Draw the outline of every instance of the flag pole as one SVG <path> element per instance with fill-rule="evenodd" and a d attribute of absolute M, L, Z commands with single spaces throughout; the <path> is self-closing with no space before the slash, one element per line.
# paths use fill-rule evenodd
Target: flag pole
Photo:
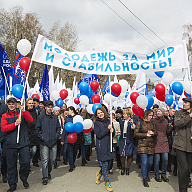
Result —
<path fill-rule="evenodd" d="M 9 87 L 8 85 L 6 76 L 4 70 L 3 65 L 2 67 L 1 65 L 2 69 L 5 79 L 5 88 L 7 85 L 8 91 L 9 92 L 10 92 Z M 5 90 L 5 92 L 6 92 L 6 91 Z"/>
<path fill-rule="evenodd" d="M 109 77 L 109 81 L 110 95 L 110 124 L 112 124 L 112 108 L 111 95 L 111 90 L 110 79 L 110 75 Z M 112 152 L 112 132 L 110 132 L 110 152 Z"/>
<path fill-rule="evenodd" d="M 26 84 L 27 84 L 30 71 L 32 64 L 32 59 L 31 61 L 27 75 L 26 80 L 24 86 L 23 94 L 22 97 L 21 101 L 21 105 L 23 105 L 23 102 L 26 88 Z M 20 123 L 18 126 L 17 140 L 17 143 L 19 143 L 19 139 L 20 129 Z M 21 111 L 20 109 L 19 119 L 21 119 Z"/>

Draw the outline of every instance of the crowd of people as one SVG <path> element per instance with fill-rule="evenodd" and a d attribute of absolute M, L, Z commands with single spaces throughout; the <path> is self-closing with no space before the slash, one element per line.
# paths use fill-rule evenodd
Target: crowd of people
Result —
<path fill-rule="evenodd" d="M 1 155 L 1 172 L 3 184 L 8 182 L 9 186 L 8 192 L 16 191 L 18 180 L 17 161 L 19 160 L 20 167 L 19 174 L 25 188 L 29 188 L 28 177 L 31 172 L 31 165 L 38 167 L 41 160 L 42 168 L 42 184 L 47 185 L 51 175 L 52 168 L 57 168 L 57 162 L 62 160 L 65 165 L 69 165 L 69 172 L 74 171 L 76 158 L 82 158 L 81 166 L 85 166 L 90 159 L 93 147 L 95 147 L 98 161 L 101 169 L 96 173 L 96 184 L 100 184 L 103 176 L 107 191 L 114 191 L 108 177 L 113 174 L 113 163 L 117 160 L 117 168 L 121 170 L 119 174 L 129 176 L 131 171 L 131 165 L 133 162 L 133 156 L 136 156 L 136 163 L 141 170 L 143 187 L 149 187 L 150 179 L 148 173 L 153 170 L 155 182 L 169 182 L 165 172 L 172 172 L 173 177 L 178 175 L 179 192 L 187 192 L 187 188 L 192 186 L 190 177 L 192 161 L 192 128 L 191 124 L 192 116 L 192 101 L 189 97 L 183 99 L 183 109 L 176 112 L 174 108 L 166 108 L 160 107 L 156 104 L 150 109 L 145 110 L 143 118 L 132 113 L 131 107 L 121 109 L 120 107 L 111 111 L 111 119 L 107 107 L 102 104 L 102 108 L 97 108 L 94 114 L 89 114 L 86 109 L 76 109 L 72 106 L 67 107 L 65 103 L 62 107 L 55 106 L 51 100 L 44 102 L 34 98 L 27 98 L 25 107 L 20 105 L 20 101 L 11 96 L 6 102 L 7 104 L 0 102 L 0 108 L 1 128 L 0 133 Z M 92 131 L 88 133 L 78 133 L 76 142 L 72 144 L 67 141 L 67 137 L 69 134 L 65 129 L 65 124 L 69 122 L 73 123 L 73 119 L 77 114 L 82 116 L 83 120 L 87 119 L 91 119 L 93 123 Z M 19 137 L 18 135 L 18 127 L 20 127 Z M 113 138 L 111 147 L 111 134 Z"/>

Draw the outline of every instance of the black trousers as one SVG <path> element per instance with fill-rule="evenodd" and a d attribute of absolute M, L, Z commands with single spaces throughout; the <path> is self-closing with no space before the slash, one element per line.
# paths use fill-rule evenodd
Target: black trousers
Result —
<path fill-rule="evenodd" d="M 7 161 L 6 156 L 7 152 L 6 147 L 6 143 L 4 142 L 1 143 L 2 152 L 1 167 L 1 173 L 3 176 L 7 175 Z"/>
<path fill-rule="evenodd" d="M 176 149 L 177 162 L 178 170 L 178 174 L 179 190 L 181 192 L 187 192 L 187 190 L 190 180 L 190 175 L 192 160 L 192 154 L 191 152 L 187 152 Z"/>

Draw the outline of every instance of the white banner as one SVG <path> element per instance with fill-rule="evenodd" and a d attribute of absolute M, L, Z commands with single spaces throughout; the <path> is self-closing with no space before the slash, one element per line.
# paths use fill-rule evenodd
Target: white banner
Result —
<path fill-rule="evenodd" d="M 187 51 L 185 41 L 180 42 L 167 45 L 148 54 L 141 54 L 126 52 L 115 51 L 115 50 L 100 51 L 76 52 L 70 52 L 66 51 L 54 43 L 43 36 L 39 34 L 33 54 L 32 59 L 34 61 L 46 64 L 65 69 L 75 71 L 91 74 L 109 75 L 132 74 L 139 73 L 143 73 L 161 71 L 170 71 L 175 69 L 188 68 L 188 62 Z"/>

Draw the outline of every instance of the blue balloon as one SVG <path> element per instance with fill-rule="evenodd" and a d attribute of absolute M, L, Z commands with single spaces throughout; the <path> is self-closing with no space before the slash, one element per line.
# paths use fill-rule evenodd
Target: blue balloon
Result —
<path fill-rule="evenodd" d="M 92 110 L 94 114 L 96 110 L 98 108 L 102 108 L 102 105 L 100 103 L 96 103 L 92 106 Z"/>
<path fill-rule="evenodd" d="M 161 78 L 162 76 L 163 78 L 164 72 L 165 71 L 159 71 L 154 73 L 156 74 L 156 75 Z"/>
<path fill-rule="evenodd" d="M 165 98 L 165 103 L 169 106 L 171 106 L 173 102 L 173 96 L 168 94 L 167 94 Z"/>
<path fill-rule="evenodd" d="M 89 98 L 89 104 L 92 104 L 92 98 L 93 97 Z"/>
<path fill-rule="evenodd" d="M 182 95 L 183 91 L 183 87 L 182 83 L 178 82 L 175 82 L 172 84 L 172 88 L 173 92 L 174 92 L 179 95 Z"/>
<path fill-rule="evenodd" d="M 74 131 L 78 133 L 80 133 L 83 129 L 83 124 L 80 122 L 76 122 L 74 125 Z"/>
<path fill-rule="evenodd" d="M 89 87 L 88 83 L 84 82 L 81 82 L 79 86 L 80 91 L 81 91 L 85 94 L 86 94 L 89 88 Z"/>
<path fill-rule="evenodd" d="M 12 93 L 16 98 L 21 99 L 23 94 L 24 87 L 23 86 L 19 84 L 15 84 L 12 88 Z"/>
<path fill-rule="evenodd" d="M 89 85 L 88 90 L 86 94 L 86 95 L 88 98 L 92 98 L 92 90 L 90 86 Z"/>
<path fill-rule="evenodd" d="M 61 107 L 64 103 L 64 101 L 60 98 L 55 102 L 58 107 Z"/>
<path fill-rule="evenodd" d="M 81 95 L 79 94 L 77 94 L 77 98 L 80 98 Z"/>
<path fill-rule="evenodd" d="M 100 103 L 103 104 L 103 99 L 100 99 Z"/>
<path fill-rule="evenodd" d="M 153 97 L 150 95 L 144 95 L 146 96 L 148 100 L 148 104 L 146 108 L 146 109 L 150 109 L 153 105 L 154 101 Z"/>
<path fill-rule="evenodd" d="M 66 131 L 71 133 L 75 132 L 74 129 L 74 124 L 70 122 L 69 122 L 65 124 L 65 129 Z"/>

